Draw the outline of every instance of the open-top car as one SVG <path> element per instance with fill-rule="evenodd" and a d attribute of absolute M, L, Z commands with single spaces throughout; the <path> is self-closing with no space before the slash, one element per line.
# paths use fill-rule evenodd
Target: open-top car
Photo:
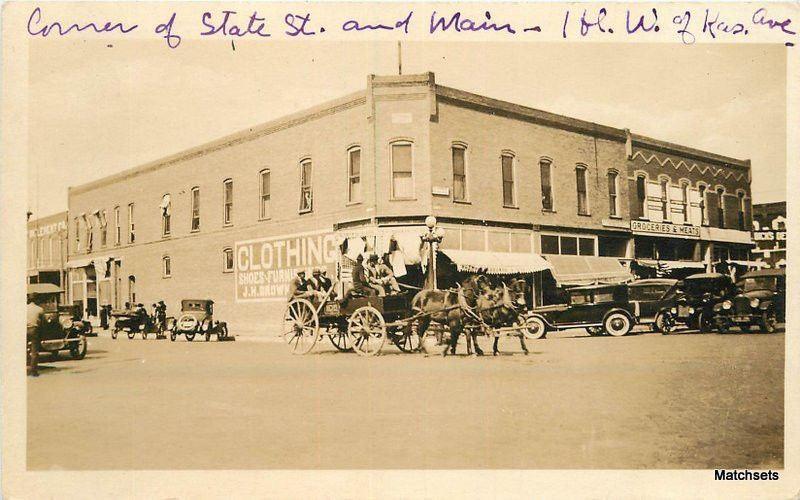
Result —
<path fill-rule="evenodd" d="M 72 307 L 59 306 L 59 298 L 62 291 L 57 285 L 45 284 L 28 284 L 27 295 L 34 295 L 36 303 L 43 308 L 43 322 L 39 331 L 38 351 L 51 353 L 55 357 L 60 351 L 68 350 L 72 359 L 83 359 L 87 353 L 88 345 L 86 338 L 86 329 L 84 321 L 74 318 L 75 313 Z"/>
<path fill-rule="evenodd" d="M 753 271 L 744 275 L 736 284 L 738 293 L 733 297 L 718 303 L 714 306 L 714 319 L 716 327 L 722 332 L 735 325 L 746 332 L 757 326 L 764 333 L 774 333 L 776 323 L 785 317 L 785 269 L 772 269 L 770 270 Z"/>
<path fill-rule="evenodd" d="M 630 332 L 636 321 L 634 306 L 629 300 L 629 290 L 627 284 L 608 284 L 577 287 L 567 290 L 568 303 L 536 307 L 530 310 L 526 323 L 528 327 L 538 337 L 544 337 L 548 331 L 576 328 L 586 328 L 591 335 L 598 335 L 604 332 L 614 336 L 623 336 Z"/>
<path fill-rule="evenodd" d="M 733 297 L 736 293 L 736 288 L 732 280 L 728 275 L 717 273 L 702 273 L 687 277 L 679 284 L 676 304 L 668 309 L 670 316 L 669 320 L 677 324 L 684 324 L 690 328 L 697 329 L 701 332 L 711 331 L 715 326 L 713 309 L 715 305 Z"/>
<path fill-rule="evenodd" d="M 214 301 L 207 299 L 186 299 L 181 301 L 181 311 L 177 321 L 168 321 L 168 330 L 170 330 L 170 340 L 175 342 L 177 335 L 183 334 L 188 341 L 192 341 L 196 335 L 204 335 L 206 342 L 210 340 L 212 334 L 216 336 L 218 341 L 225 340 L 228 336 L 228 330 L 226 322 L 215 321 L 213 317 L 213 309 Z"/>

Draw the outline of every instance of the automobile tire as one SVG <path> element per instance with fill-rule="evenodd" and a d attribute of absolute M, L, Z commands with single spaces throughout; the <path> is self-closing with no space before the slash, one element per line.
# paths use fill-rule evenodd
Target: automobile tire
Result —
<path fill-rule="evenodd" d="M 713 330 L 709 316 L 710 316 L 710 313 L 702 312 L 698 314 L 697 324 L 697 328 L 700 333 L 709 333 Z"/>
<path fill-rule="evenodd" d="M 674 330 L 675 326 L 675 322 L 674 318 L 670 312 L 665 312 L 657 315 L 653 324 L 654 330 L 663 334 L 666 335 L 670 333 Z"/>
<path fill-rule="evenodd" d="M 135 336 L 135 332 L 131 331 L 130 330 L 127 334 L 128 339 L 132 340 Z"/>
<path fill-rule="evenodd" d="M 173 331 L 171 331 L 170 334 L 170 341 L 173 341 L 173 343 L 176 339 L 176 333 Z"/>
<path fill-rule="evenodd" d="M 766 310 L 762 312 L 760 323 L 760 328 L 762 333 L 775 333 L 775 327 L 776 319 L 774 310 Z"/>
<path fill-rule="evenodd" d="M 532 316 L 525 319 L 525 327 L 522 331 L 525 339 L 532 340 L 537 340 L 545 337 L 547 332 L 547 327 L 544 321 L 540 318 L 536 316 Z"/>
<path fill-rule="evenodd" d="M 184 335 L 187 341 L 191 342 L 194 340 L 195 336 L 195 332 L 188 332 L 184 334 Z"/>
<path fill-rule="evenodd" d="M 112 330 L 111 335 L 112 339 L 117 339 L 118 333 L 119 329 L 118 331 L 116 328 Z"/>
<path fill-rule="evenodd" d="M 93 328 L 91 323 L 89 322 L 85 322 L 86 327 L 86 331 L 85 334 L 88 335 L 92 334 L 93 332 Z"/>
<path fill-rule="evenodd" d="M 626 315 L 620 312 L 614 312 L 609 314 L 604 321 L 604 329 L 609 335 L 617 337 L 626 336 L 631 330 L 633 325 L 631 319 Z"/>
<path fill-rule="evenodd" d="M 223 324 L 218 328 L 217 335 L 217 341 L 221 341 L 227 338 L 227 333 L 228 335 L 227 329 L 227 325 Z"/>
<path fill-rule="evenodd" d="M 142 333 L 142 339 L 145 340 L 147 339 L 147 332 L 143 330 L 141 333 Z"/>
<path fill-rule="evenodd" d="M 85 358 L 88 348 L 88 343 L 85 336 L 81 334 L 80 340 L 75 346 L 70 348 L 70 354 L 73 360 L 81 360 Z"/>

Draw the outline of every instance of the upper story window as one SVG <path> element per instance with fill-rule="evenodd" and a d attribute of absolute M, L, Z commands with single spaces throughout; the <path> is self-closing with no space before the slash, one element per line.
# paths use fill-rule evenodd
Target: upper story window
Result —
<path fill-rule="evenodd" d="M 271 192 L 271 176 L 269 168 L 259 172 L 259 218 L 262 220 L 270 218 L 271 214 L 270 208 Z"/>
<path fill-rule="evenodd" d="M 684 223 L 691 223 L 690 210 L 690 187 L 688 182 L 683 182 L 680 187 L 681 199 L 681 211 L 684 219 Z"/>
<path fill-rule="evenodd" d="M 618 178 L 619 176 L 617 171 L 609 171 L 608 176 L 609 209 L 609 215 L 612 217 L 618 217 L 620 213 L 619 207 L 618 184 Z"/>
<path fill-rule="evenodd" d="M 161 215 L 162 223 L 162 236 L 169 236 L 171 232 L 171 199 L 169 194 L 165 194 L 162 198 L 160 206 Z"/>
<path fill-rule="evenodd" d="M 76 251 L 80 251 L 81 249 L 80 226 L 80 222 L 78 217 L 74 217 L 74 225 L 75 245 Z"/>
<path fill-rule="evenodd" d="M 223 272 L 232 272 L 234 268 L 234 255 L 232 247 L 227 247 L 223 249 Z"/>
<path fill-rule="evenodd" d="M 707 186 L 703 185 L 699 185 L 698 189 L 699 193 L 699 203 L 701 218 L 701 225 L 708 225 L 709 223 L 707 205 L 707 199 L 708 191 Z"/>
<path fill-rule="evenodd" d="M 348 177 L 348 203 L 356 203 L 362 201 L 361 176 L 361 149 L 357 147 L 353 147 L 347 151 L 348 165 L 348 169 L 347 173 Z"/>
<path fill-rule="evenodd" d="M 93 249 L 93 229 L 91 221 L 91 217 L 84 214 L 83 216 L 85 225 L 86 237 L 86 251 L 90 253 Z"/>
<path fill-rule="evenodd" d="M 102 210 L 99 214 L 100 235 L 100 239 L 101 247 L 107 247 L 107 215 L 106 210 Z"/>
<path fill-rule="evenodd" d="M 116 206 L 114 209 L 114 222 L 115 226 L 114 239 L 114 244 L 118 246 L 121 244 L 121 228 L 120 211 L 120 207 Z"/>
<path fill-rule="evenodd" d="M 300 162 L 300 198 L 299 213 L 305 213 L 313 211 L 313 187 L 312 183 L 313 177 L 313 168 L 311 159 L 306 159 Z"/>
<path fill-rule="evenodd" d="M 540 162 L 541 192 L 542 208 L 545 211 L 554 211 L 553 189 L 552 182 L 552 164 L 550 160 L 542 159 Z"/>
<path fill-rule="evenodd" d="M 232 225 L 233 196 L 233 179 L 227 179 L 223 181 L 223 225 Z"/>
<path fill-rule="evenodd" d="M 135 243 L 135 233 L 134 210 L 134 204 L 131 202 L 128 206 L 128 243 Z"/>
<path fill-rule="evenodd" d="M 163 256 L 162 259 L 162 276 L 163 278 L 167 278 L 171 277 L 171 258 L 168 256 Z"/>
<path fill-rule="evenodd" d="M 412 144 L 409 142 L 396 142 L 391 144 L 392 199 L 412 199 L 414 196 L 413 171 L 413 157 Z"/>
<path fill-rule="evenodd" d="M 718 228 L 725 228 L 726 224 L 725 223 L 725 189 L 722 187 L 720 187 L 716 190 L 718 197 L 717 215 L 718 221 Z"/>
<path fill-rule="evenodd" d="M 636 177 L 636 191 L 637 201 L 640 211 L 642 218 L 647 218 L 647 181 L 645 176 L 641 175 Z"/>
<path fill-rule="evenodd" d="M 452 182 L 453 196 L 453 201 L 468 201 L 467 191 L 466 146 L 459 144 L 455 144 L 451 147 L 452 169 L 452 174 L 453 178 Z"/>
<path fill-rule="evenodd" d="M 577 202 L 577 213 L 580 215 L 589 215 L 588 190 L 586 174 L 587 170 L 585 166 L 579 165 L 576 168 L 576 180 Z"/>
<path fill-rule="evenodd" d="M 503 153 L 501 156 L 501 171 L 503 195 L 503 207 L 516 207 L 515 176 L 515 157 L 510 153 Z"/>
<path fill-rule="evenodd" d="M 662 210 L 662 217 L 664 221 L 670 220 L 670 209 L 669 186 L 669 180 L 663 177 L 660 181 L 661 202 Z"/>
<path fill-rule="evenodd" d="M 191 205 L 191 231 L 200 231 L 200 192 L 199 187 L 194 187 L 191 191 L 190 201 Z"/>
<path fill-rule="evenodd" d="M 738 226 L 739 230 L 745 230 L 745 194 L 742 190 L 737 193 L 738 199 Z"/>

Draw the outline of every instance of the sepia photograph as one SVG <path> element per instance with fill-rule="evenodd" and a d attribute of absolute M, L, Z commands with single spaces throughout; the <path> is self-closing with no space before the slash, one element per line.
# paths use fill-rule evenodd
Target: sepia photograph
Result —
<path fill-rule="evenodd" d="M 787 152 L 788 44 L 705 44 L 373 40 L 197 39 L 172 51 L 161 38 L 95 38 L 72 35 L 27 40 L 26 163 L 12 166 L 24 175 L 28 190 L 16 192 L 26 209 L 25 278 L 27 330 L 26 377 L 21 388 L 24 469 L 29 472 L 433 470 L 707 471 L 704 480 L 777 479 L 786 466 L 787 385 Z M 408 498 L 418 493 L 372 491 L 366 496 Z M 4 351 L 21 373 L 23 353 Z"/>

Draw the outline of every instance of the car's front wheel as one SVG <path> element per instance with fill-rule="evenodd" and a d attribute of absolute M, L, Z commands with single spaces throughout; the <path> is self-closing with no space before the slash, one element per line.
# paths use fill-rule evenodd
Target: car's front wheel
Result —
<path fill-rule="evenodd" d="M 774 310 L 766 310 L 762 312 L 760 323 L 760 328 L 763 333 L 774 333 L 775 329 L 776 321 L 776 316 Z"/>
<path fill-rule="evenodd" d="M 614 312 L 607 316 L 604 322 L 604 329 L 610 336 L 620 337 L 628 334 L 632 328 L 632 321 L 628 316 L 620 312 Z"/>
<path fill-rule="evenodd" d="M 73 359 L 77 360 L 81 360 L 86 356 L 88 345 L 85 335 L 80 335 L 78 342 L 72 344 L 72 347 L 70 347 L 70 354 Z"/>
<path fill-rule="evenodd" d="M 666 335 L 673 331 L 675 327 L 675 319 L 673 315 L 669 312 L 662 312 L 655 318 L 654 327 L 656 331 Z"/>
<path fill-rule="evenodd" d="M 540 339 L 545 336 L 547 329 L 546 325 L 542 319 L 536 316 L 532 316 L 525 319 L 523 334 L 526 339 L 535 340 Z"/>

